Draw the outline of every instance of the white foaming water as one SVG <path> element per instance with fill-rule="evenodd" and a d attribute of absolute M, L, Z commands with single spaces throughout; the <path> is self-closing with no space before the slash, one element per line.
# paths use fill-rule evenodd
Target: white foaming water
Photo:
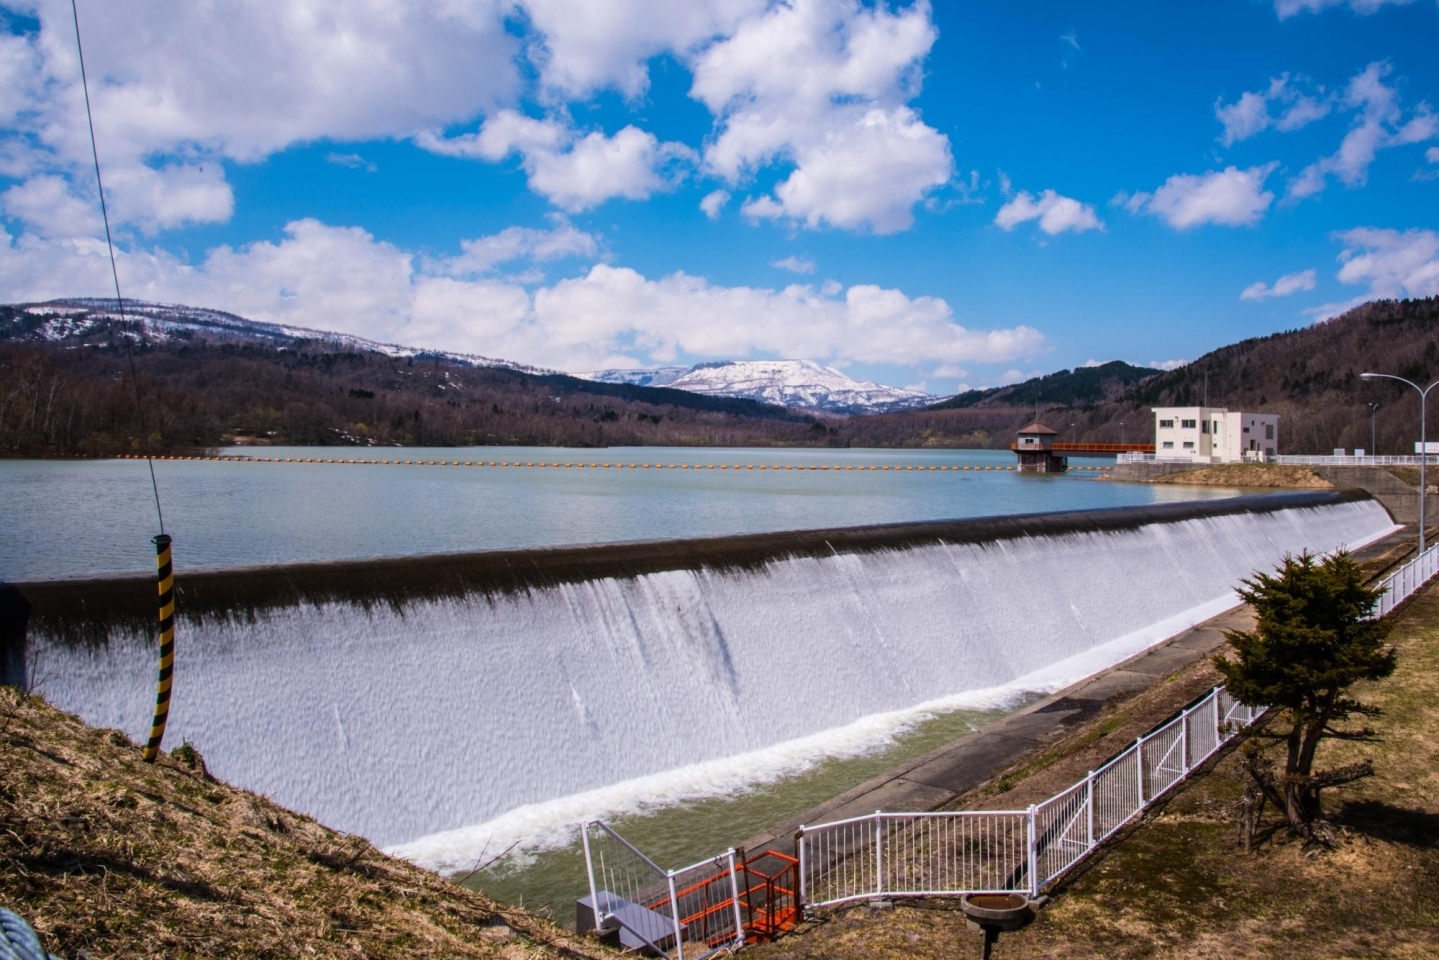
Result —
<path fill-rule="evenodd" d="M 1394 529 L 1382 506 L 1367 502 L 1151 524 L 1137 529 L 774 561 L 755 572 L 671 571 L 627 580 L 601 579 L 494 598 L 479 596 L 411 604 L 402 612 L 344 604 L 300 605 L 217 625 L 181 621 L 168 742 L 194 741 L 218 776 L 439 869 L 456 868 L 521 838 L 538 847 L 565 843 L 575 820 L 726 794 L 804 770 L 822 759 L 871 751 L 935 712 L 1001 706 L 1026 692 L 1055 690 L 1234 605 L 1237 580 L 1273 566 L 1284 554 L 1360 546 Z M 150 638 L 122 634 L 96 650 L 34 637 L 50 700 L 98 725 L 120 727 L 138 740 L 147 732 L 153 668 Z"/>

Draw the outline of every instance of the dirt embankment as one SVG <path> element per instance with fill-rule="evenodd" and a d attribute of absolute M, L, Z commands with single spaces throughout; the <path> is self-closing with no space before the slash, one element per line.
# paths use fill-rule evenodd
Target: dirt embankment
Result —
<path fill-rule="evenodd" d="M 202 767 L 164 756 L 153 766 L 141 763 L 139 748 L 118 731 L 97 730 L 11 687 L 0 687 L 0 902 L 32 922 L 46 949 L 64 958 L 206 957 L 547 958 L 604 958 L 616 955 L 521 910 L 503 906 L 408 863 L 388 857 L 360 837 L 341 834 L 248 792 L 208 779 Z"/>
<path fill-rule="evenodd" d="M 1190 471 L 1169 474 L 1146 481 L 1151 483 L 1306 489 L 1332 489 L 1334 485 L 1321 477 L 1308 467 L 1296 465 L 1235 463 L 1214 465 Z"/>

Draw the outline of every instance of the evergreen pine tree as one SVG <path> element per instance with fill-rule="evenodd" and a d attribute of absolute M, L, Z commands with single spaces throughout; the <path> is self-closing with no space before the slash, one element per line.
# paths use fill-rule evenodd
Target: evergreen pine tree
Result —
<path fill-rule="evenodd" d="M 1318 747 L 1325 738 L 1367 740 L 1373 737 L 1372 729 L 1342 729 L 1335 726 L 1353 717 L 1375 717 L 1380 709 L 1360 702 L 1348 692 L 1357 681 L 1387 678 L 1395 670 L 1396 652 L 1384 645 L 1392 624 L 1372 616 L 1381 591 L 1366 587 L 1360 567 L 1344 551 L 1318 562 L 1306 552 L 1297 557 L 1286 557 L 1275 574 L 1258 574 L 1238 591 L 1254 611 L 1257 623 L 1252 631 L 1225 631 L 1234 658 L 1218 654 L 1213 661 L 1225 678 L 1229 693 L 1245 705 L 1272 708 L 1278 716 L 1257 738 L 1283 742 L 1286 751 L 1282 775 L 1255 740 L 1245 753 L 1243 764 L 1251 782 L 1246 789 L 1244 837 L 1248 847 L 1265 801 L 1276 804 L 1293 831 L 1307 841 L 1329 843 L 1333 840 L 1323 816 L 1320 791 L 1372 775 L 1372 762 L 1366 761 L 1343 768 L 1316 772 L 1314 766 Z"/>

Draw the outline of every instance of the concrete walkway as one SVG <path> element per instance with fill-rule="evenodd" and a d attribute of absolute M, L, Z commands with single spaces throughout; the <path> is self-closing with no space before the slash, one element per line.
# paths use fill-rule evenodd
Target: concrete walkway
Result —
<path fill-rule="evenodd" d="M 1146 651 L 1007 716 L 986 727 L 892 769 L 745 841 L 741 849 L 752 851 L 771 848 L 793 854 L 795 832 L 802 824 L 816 824 L 872 814 L 877 811 L 928 811 L 944 808 L 1032 753 L 1063 738 L 1102 711 L 1107 704 L 1127 701 L 1190 665 L 1213 654 L 1225 643 L 1224 630 L 1252 628 L 1253 619 L 1248 607 L 1239 607 L 1202 623 Z M 1416 537 L 1416 528 L 1408 526 L 1353 554 L 1361 561 L 1376 558 Z"/>

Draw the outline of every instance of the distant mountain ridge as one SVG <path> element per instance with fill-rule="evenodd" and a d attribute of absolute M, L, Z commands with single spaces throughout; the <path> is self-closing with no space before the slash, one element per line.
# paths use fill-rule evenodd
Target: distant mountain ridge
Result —
<path fill-rule="evenodd" d="M 842 414 L 861 414 L 916 409 L 935 402 L 936 396 L 854 379 L 830 367 L 803 360 L 747 361 L 714 361 L 695 365 L 573 374 L 475 354 L 403 346 L 332 331 L 252 320 L 222 310 L 128 299 L 124 303 L 126 320 L 143 325 L 145 338 L 158 343 L 197 339 L 259 342 L 283 349 L 317 341 L 333 347 L 373 352 L 400 359 L 435 359 L 467 367 L 508 369 L 536 375 L 565 375 L 600 383 L 669 388 L 706 396 L 753 400 L 765 404 Z M 127 335 L 114 327 L 121 317 L 112 298 L 63 298 L 41 302 L 12 305 L 12 318 L 0 335 L 13 340 L 92 342 Z"/>
<path fill-rule="evenodd" d="M 502 368 L 540 375 L 556 374 L 560 371 L 473 354 L 401 346 L 336 332 L 251 320 L 228 312 L 185 305 L 125 299 L 123 308 L 126 321 L 143 325 L 147 337 L 156 342 L 201 338 L 257 341 L 281 348 L 300 343 L 317 341 L 337 347 L 369 351 L 397 358 L 441 359 L 461 366 Z M 84 342 L 93 338 L 107 338 L 119 332 L 111 326 L 122 319 L 114 298 L 63 298 L 49 301 L 9 305 L 18 317 L 31 318 L 29 323 L 13 318 L 0 333 L 5 339 Z"/>
<path fill-rule="evenodd" d="M 955 409 L 1043 404 L 1073 406 L 1089 405 L 1117 398 L 1133 385 L 1163 372 L 1159 369 L 1139 366 L 1116 360 L 1105 363 L 1063 370 L 1002 387 L 967 391 L 933 405 L 931 409 Z"/>
<path fill-rule="evenodd" d="M 835 369 L 807 360 L 708 361 L 689 367 L 666 367 L 636 370 L 605 370 L 578 375 L 584 378 L 600 382 L 667 387 L 705 395 L 752 399 L 762 403 L 842 414 L 870 414 L 921 408 L 933 404 L 937 398 L 926 393 L 856 380 Z"/>

